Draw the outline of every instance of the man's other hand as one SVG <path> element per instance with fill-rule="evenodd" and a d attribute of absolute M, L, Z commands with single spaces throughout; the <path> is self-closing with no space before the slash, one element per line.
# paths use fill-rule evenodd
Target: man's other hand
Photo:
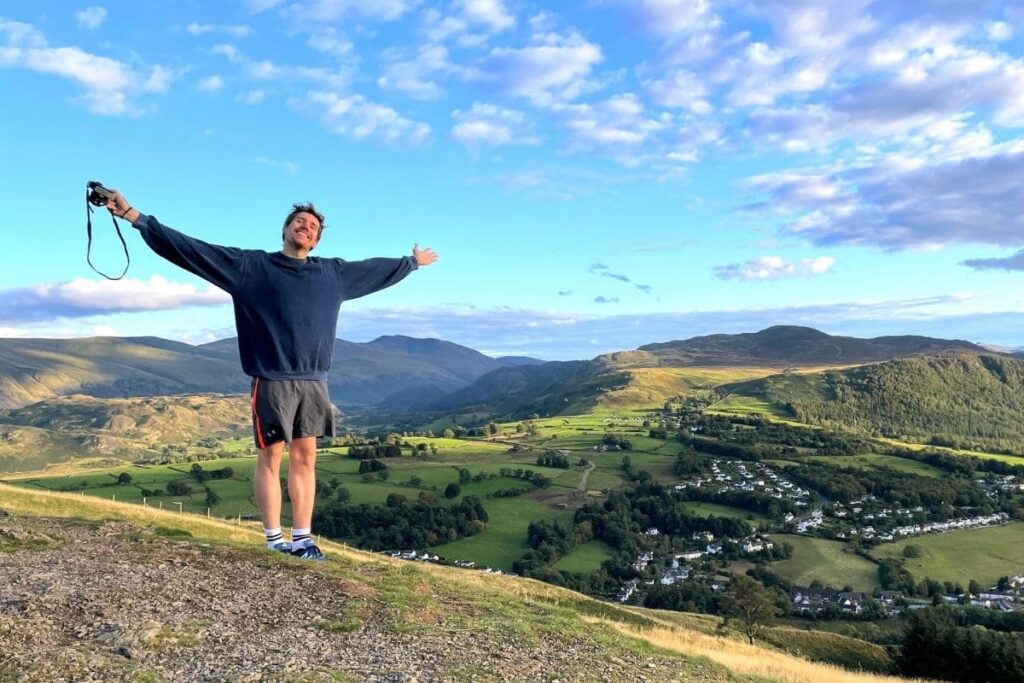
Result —
<path fill-rule="evenodd" d="M 418 266 L 424 266 L 432 264 L 438 260 L 438 255 L 431 248 L 426 248 L 422 250 L 419 249 L 417 244 L 414 244 L 413 250 L 413 254 Z"/>

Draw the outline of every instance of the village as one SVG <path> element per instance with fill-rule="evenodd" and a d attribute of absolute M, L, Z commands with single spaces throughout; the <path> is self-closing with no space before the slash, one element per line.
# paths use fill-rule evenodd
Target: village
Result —
<path fill-rule="evenodd" d="M 681 492 L 690 489 L 700 489 L 716 494 L 739 492 L 757 493 L 769 496 L 778 500 L 790 500 L 797 508 L 806 508 L 810 505 L 811 492 L 789 480 L 764 463 L 722 459 L 711 459 L 710 474 L 692 477 L 674 485 L 674 491 Z"/>
<path fill-rule="evenodd" d="M 831 535 L 838 539 L 857 538 L 882 542 L 892 541 L 897 539 L 961 529 L 968 529 L 1008 523 L 1011 517 L 1005 512 L 967 515 L 945 519 L 928 520 L 930 512 L 920 505 L 912 508 L 881 505 L 875 496 L 867 495 L 853 500 L 848 504 L 834 503 L 825 506 L 815 526 L 820 526 L 828 516 Z M 807 532 L 810 528 L 798 528 L 798 533 Z M 966 512 L 976 508 L 960 508 Z"/>

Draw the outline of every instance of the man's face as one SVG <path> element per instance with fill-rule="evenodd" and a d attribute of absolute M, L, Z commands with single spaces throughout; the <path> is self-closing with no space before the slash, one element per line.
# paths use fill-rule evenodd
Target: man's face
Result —
<path fill-rule="evenodd" d="M 321 229 L 318 219 L 312 214 L 305 212 L 299 212 L 292 220 L 285 229 L 283 238 L 285 242 L 289 242 L 298 248 L 309 250 L 316 246 L 319 241 Z"/>

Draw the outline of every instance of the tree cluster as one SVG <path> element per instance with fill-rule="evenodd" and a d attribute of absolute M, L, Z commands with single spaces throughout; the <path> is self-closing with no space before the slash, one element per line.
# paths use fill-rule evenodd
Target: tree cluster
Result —
<path fill-rule="evenodd" d="M 562 469 L 571 469 L 571 463 L 569 458 L 555 451 L 549 451 L 537 458 L 536 465 L 541 466 Z"/>
<path fill-rule="evenodd" d="M 449 542 L 478 533 L 485 528 L 488 517 L 479 499 L 468 495 L 459 503 L 450 507 L 428 504 L 421 501 L 410 503 L 401 494 L 391 493 L 385 506 L 362 504 L 358 506 L 348 506 L 332 501 L 320 507 L 314 514 L 314 525 L 330 538 L 343 539 L 358 547 L 372 550 L 421 548 Z"/>
<path fill-rule="evenodd" d="M 911 614 L 898 661 L 900 671 L 903 675 L 934 679 L 975 683 L 1016 683 L 1024 679 L 1024 636 L 1017 633 L 1004 633 L 977 626 L 960 626 L 950 608 L 942 606 L 917 611 Z"/>

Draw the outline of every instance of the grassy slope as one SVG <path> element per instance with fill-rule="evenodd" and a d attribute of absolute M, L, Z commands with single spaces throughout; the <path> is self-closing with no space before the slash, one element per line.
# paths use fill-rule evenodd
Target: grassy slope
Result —
<path fill-rule="evenodd" d="M 1024 523 L 1015 523 L 1007 525 L 980 529 L 952 531 L 946 533 L 922 536 L 877 546 L 870 553 L 879 559 L 890 557 L 903 558 L 903 549 L 908 545 L 916 545 L 924 551 L 920 558 L 906 558 L 906 567 L 917 580 L 927 577 L 940 581 L 959 582 L 966 586 L 970 579 L 976 579 L 984 585 L 994 584 L 1000 576 L 1017 573 L 1024 564 Z"/>
<path fill-rule="evenodd" d="M 733 393 L 766 402 L 775 407 L 790 406 L 798 419 L 825 426 L 857 424 L 863 429 L 894 435 L 906 435 L 911 440 L 926 440 L 935 435 L 951 436 L 993 446 L 1018 442 L 1024 434 L 1016 418 L 1024 409 L 1024 361 L 989 355 L 963 355 L 904 359 L 809 375 L 795 374 L 777 375 L 730 387 Z"/>
<path fill-rule="evenodd" d="M 571 572 L 588 573 L 599 570 L 604 561 L 614 556 L 614 549 L 602 541 L 594 540 L 581 545 L 552 565 L 555 570 Z"/>
<path fill-rule="evenodd" d="M 869 591 L 878 585 L 877 568 L 872 562 L 847 551 L 847 545 L 836 541 L 783 534 L 773 534 L 772 539 L 777 543 L 789 542 L 793 547 L 793 556 L 789 559 L 773 563 L 771 569 L 796 585 L 806 586 L 816 579 L 837 589 L 849 584 L 856 590 Z"/>
<path fill-rule="evenodd" d="M 207 437 L 226 439 L 247 434 L 251 431 L 248 400 L 241 395 L 191 395 L 105 399 L 78 395 L 57 397 L 20 408 L 0 412 L 0 472 L 32 470 L 82 457 L 105 457 L 114 459 L 158 456 L 163 444 L 186 444 Z"/>
<path fill-rule="evenodd" d="M 639 368 L 626 370 L 627 382 L 620 388 L 605 392 L 598 396 L 595 412 L 614 411 L 642 408 L 660 408 L 667 400 L 679 396 L 707 396 L 713 388 L 721 384 L 754 379 L 773 374 L 777 369 L 750 367 L 715 368 L 711 367 Z"/>
<path fill-rule="evenodd" d="M 465 637 L 486 638 L 495 633 L 516 633 L 527 639 L 579 637 L 598 646 L 595 662 L 627 650 L 658 658 L 661 674 L 688 681 L 766 681 L 838 683 L 880 683 L 902 679 L 849 672 L 830 666 L 811 663 L 786 654 L 749 645 L 728 637 L 721 637 L 678 625 L 673 614 L 624 609 L 534 581 L 428 565 L 412 565 L 349 549 L 330 542 L 323 545 L 332 561 L 316 570 L 366 585 L 377 600 L 386 605 L 397 628 L 431 628 L 412 619 L 417 610 L 434 609 L 449 611 L 456 606 L 472 618 L 455 618 L 444 624 L 453 639 Z M 16 514 L 100 520 L 116 518 L 139 524 L 186 530 L 197 541 L 253 547 L 260 544 L 262 536 L 256 525 L 234 525 L 193 515 L 179 514 L 64 494 L 28 491 L 0 484 L 0 498 L 6 511 Z M 501 680 L 499 671 L 482 672 L 476 680 Z"/>
<path fill-rule="evenodd" d="M 901 472 L 929 477 L 943 477 L 943 471 L 926 463 L 904 458 L 879 454 L 864 454 L 853 456 L 809 456 L 804 459 L 812 463 L 827 464 L 842 467 L 852 467 L 860 469 L 868 469 L 889 468 Z"/>

